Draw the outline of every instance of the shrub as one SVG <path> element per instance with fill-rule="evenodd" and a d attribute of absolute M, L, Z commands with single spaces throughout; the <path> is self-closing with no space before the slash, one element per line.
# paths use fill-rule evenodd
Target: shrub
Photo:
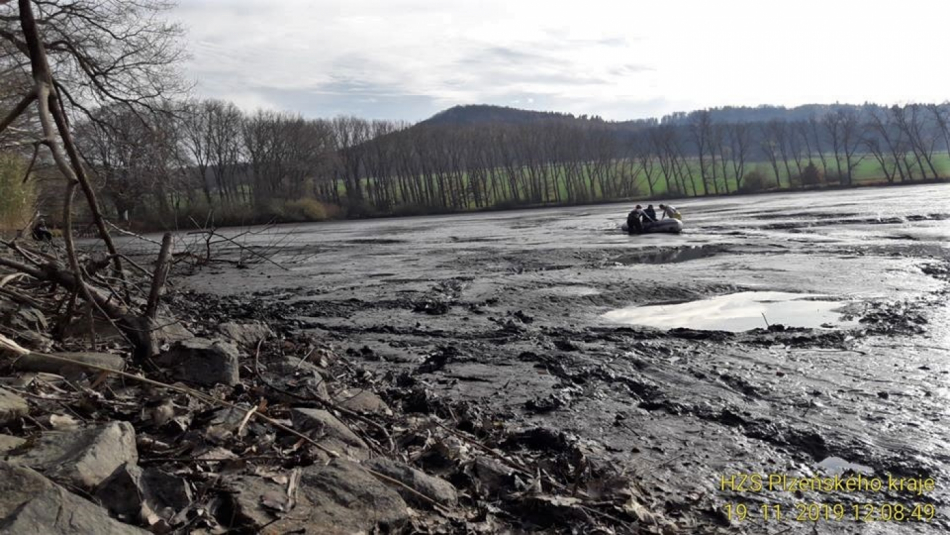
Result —
<path fill-rule="evenodd" d="M 322 221 L 328 218 L 326 207 L 320 202 L 312 198 L 300 198 L 302 199 L 291 200 L 286 202 L 283 207 L 287 217 L 297 221 Z"/>
<path fill-rule="evenodd" d="M 822 179 L 821 171 L 815 166 L 813 162 L 809 162 L 807 166 L 803 170 L 801 176 L 801 184 L 805 186 L 810 186 L 820 184 Z"/>
<path fill-rule="evenodd" d="M 745 174 L 742 185 L 739 189 L 740 192 L 747 193 L 762 191 L 772 187 L 771 181 L 761 172 L 756 169 Z"/>

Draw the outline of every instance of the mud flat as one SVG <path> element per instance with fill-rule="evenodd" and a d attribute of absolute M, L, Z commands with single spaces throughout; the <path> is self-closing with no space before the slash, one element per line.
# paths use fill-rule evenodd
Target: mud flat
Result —
<path fill-rule="evenodd" d="M 693 532 L 820 533 L 944 533 L 950 530 L 950 411 L 950 312 L 950 187 L 944 185 L 674 202 L 685 214 L 686 230 L 680 236 L 627 236 L 617 230 L 627 208 L 619 205 L 458 216 L 348 222 L 278 228 L 241 243 L 270 251 L 289 271 L 261 262 L 246 270 L 206 269 L 188 278 L 185 290 L 216 295 L 217 312 L 240 319 L 256 319 L 317 335 L 346 353 L 351 362 L 395 381 L 410 381 L 434 396 L 470 404 L 495 415 L 498 425 L 513 429 L 549 428 L 584 448 L 597 462 L 634 475 L 668 518 L 692 521 Z M 881 489 L 822 487 L 821 481 L 833 477 L 881 479 Z M 752 479 L 812 481 L 812 487 L 764 486 L 757 489 L 733 483 Z M 769 307 L 710 306 L 746 295 Z M 729 323 L 739 308 L 745 321 Z"/>

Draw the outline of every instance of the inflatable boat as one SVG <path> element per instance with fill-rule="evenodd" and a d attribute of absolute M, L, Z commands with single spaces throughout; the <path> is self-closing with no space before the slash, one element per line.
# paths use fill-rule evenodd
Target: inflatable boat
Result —
<path fill-rule="evenodd" d="M 639 233 L 679 233 L 683 230 L 683 225 L 681 221 L 673 218 L 669 218 L 653 222 L 648 222 L 643 224 L 643 230 Z M 629 232 L 627 224 L 625 222 L 620 228 L 625 232 Z"/>

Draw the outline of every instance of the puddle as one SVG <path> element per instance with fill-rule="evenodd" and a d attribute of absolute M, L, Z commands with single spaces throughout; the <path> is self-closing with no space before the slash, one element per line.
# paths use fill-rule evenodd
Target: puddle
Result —
<path fill-rule="evenodd" d="M 700 259 L 712 256 L 722 252 L 722 248 L 715 246 L 697 246 L 692 247 L 662 248 L 658 249 L 644 250 L 629 254 L 623 255 L 613 259 L 614 262 L 625 265 L 642 264 L 657 264 L 676 263 Z"/>
<path fill-rule="evenodd" d="M 828 457 L 817 464 L 817 468 L 821 469 L 830 475 L 839 475 L 850 471 L 856 473 L 868 476 L 873 475 L 874 471 L 871 467 L 850 462 L 840 457 Z"/>
<path fill-rule="evenodd" d="M 702 300 L 679 303 L 628 307 L 608 312 L 602 316 L 607 321 L 666 329 L 683 328 L 740 332 L 756 328 L 766 328 L 766 320 L 770 324 L 781 324 L 789 327 L 822 328 L 845 327 L 857 324 L 854 320 L 844 320 L 839 309 L 845 306 L 846 302 L 823 299 L 829 296 L 769 291 L 751 291 L 730 294 Z"/>
<path fill-rule="evenodd" d="M 556 287 L 543 288 L 538 290 L 538 293 L 545 295 L 549 295 L 563 297 L 581 297 L 598 295 L 602 294 L 598 289 L 584 286 L 554 286 Z"/>

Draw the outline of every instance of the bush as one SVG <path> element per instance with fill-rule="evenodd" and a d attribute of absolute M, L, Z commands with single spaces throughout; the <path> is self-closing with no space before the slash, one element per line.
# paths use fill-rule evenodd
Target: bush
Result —
<path fill-rule="evenodd" d="M 810 162 L 803 170 L 800 178 L 801 180 L 801 184 L 805 186 L 811 186 L 820 184 L 822 179 L 822 172 L 815 166 L 813 162 Z"/>
<path fill-rule="evenodd" d="M 745 193 L 750 193 L 762 191 L 773 187 L 771 182 L 762 172 L 755 170 L 745 174 L 742 185 L 739 189 L 740 192 Z"/>
<path fill-rule="evenodd" d="M 303 198 L 292 200 L 285 203 L 284 208 L 287 216 L 297 221 L 322 221 L 328 218 L 327 210 L 323 204 L 315 199 L 311 198 Z"/>

